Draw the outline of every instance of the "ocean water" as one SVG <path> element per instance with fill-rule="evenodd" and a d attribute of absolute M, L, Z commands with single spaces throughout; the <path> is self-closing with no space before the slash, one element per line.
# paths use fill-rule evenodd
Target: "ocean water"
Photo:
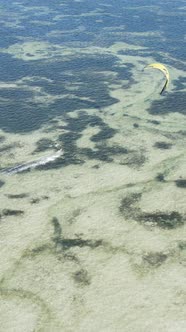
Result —
<path fill-rule="evenodd" d="M 113 332 L 186 331 L 185 306 L 186 190 L 186 168 L 185 145 L 186 136 L 185 43 L 185 1 L 138 0 L 52 0 L 16 0 L 0 1 L 0 238 L 1 255 L 0 274 L 0 331 L 47 331 L 84 332 L 104 331 Z M 169 69 L 170 83 L 164 93 L 160 95 L 165 79 L 160 71 L 152 69 L 144 70 L 145 66 L 154 62 L 161 62 Z"/>

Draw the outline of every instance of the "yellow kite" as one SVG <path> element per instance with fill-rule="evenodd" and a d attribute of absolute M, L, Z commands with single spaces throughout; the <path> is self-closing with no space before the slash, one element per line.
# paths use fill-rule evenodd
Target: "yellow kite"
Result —
<path fill-rule="evenodd" d="M 168 70 L 163 64 L 159 63 L 153 63 L 148 65 L 144 68 L 154 68 L 160 70 L 165 75 L 166 79 L 166 81 L 160 93 L 161 95 L 163 92 L 166 88 L 169 82 L 170 77 L 169 74 Z"/>

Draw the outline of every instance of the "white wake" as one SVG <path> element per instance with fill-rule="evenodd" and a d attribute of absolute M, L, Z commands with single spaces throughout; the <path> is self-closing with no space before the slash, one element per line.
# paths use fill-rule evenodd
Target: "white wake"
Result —
<path fill-rule="evenodd" d="M 29 169 L 32 169 L 40 165 L 44 165 L 55 160 L 63 155 L 63 153 L 62 148 L 55 153 L 49 156 L 46 156 L 41 158 L 27 163 L 22 163 L 24 164 L 17 165 L 13 167 L 7 168 L 3 170 L 2 169 L 2 173 L 7 174 L 13 174 L 22 172 Z"/>

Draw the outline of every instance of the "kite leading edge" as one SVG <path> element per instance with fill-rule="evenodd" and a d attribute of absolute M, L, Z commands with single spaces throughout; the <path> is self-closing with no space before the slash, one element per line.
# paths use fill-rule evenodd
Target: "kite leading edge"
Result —
<path fill-rule="evenodd" d="M 144 68 L 150 68 L 148 67 L 160 70 L 165 75 L 166 79 L 165 83 L 160 93 L 161 95 L 166 88 L 169 82 L 170 78 L 169 72 L 168 70 L 163 64 L 159 63 L 153 63 L 148 65 Z"/>

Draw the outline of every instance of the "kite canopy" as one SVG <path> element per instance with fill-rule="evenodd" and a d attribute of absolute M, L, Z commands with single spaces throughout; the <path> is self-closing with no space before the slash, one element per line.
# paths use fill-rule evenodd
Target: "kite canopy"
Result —
<path fill-rule="evenodd" d="M 170 78 L 168 69 L 162 64 L 160 63 L 153 63 L 148 65 L 144 68 L 150 68 L 148 67 L 160 70 L 165 75 L 166 79 L 165 83 L 160 93 L 161 95 L 166 88 L 169 82 L 169 80 Z"/>

